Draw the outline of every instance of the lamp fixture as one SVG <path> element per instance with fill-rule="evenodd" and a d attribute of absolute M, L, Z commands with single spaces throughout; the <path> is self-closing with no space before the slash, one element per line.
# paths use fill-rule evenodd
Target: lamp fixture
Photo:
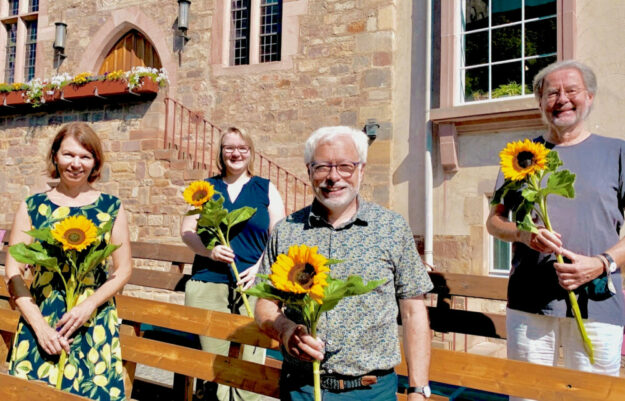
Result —
<path fill-rule="evenodd" d="M 53 46 L 55 50 L 57 55 L 62 59 L 67 57 L 64 52 L 66 45 L 67 24 L 63 22 L 55 22 L 55 40 Z"/>
<path fill-rule="evenodd" d="M 380 125 L 377 121 L 376 119 L 368 119 L 363 129 L 363 132 L 368 136 L 369 140 L 369 144 L 370 144 L 375 140 L 377 136 L 377 132 L 380 127 Z"/>
<path fill-rule="evenodd" d="M 187 42 L 190 38 L 186 35 L 189 25 L 189 12 L 191 1 L 189 0 L 178 0 L 179 7 L 178 24 L 178 29 L 181 33 L 182 38 Z"/>

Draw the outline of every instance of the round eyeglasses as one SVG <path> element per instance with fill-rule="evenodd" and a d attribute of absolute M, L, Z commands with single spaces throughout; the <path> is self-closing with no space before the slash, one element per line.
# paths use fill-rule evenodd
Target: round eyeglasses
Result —
<path fill-rule="evenodd" d="M 309 165 L 309 169 L 311 170 L 313 178 L 323 178 L 329 175 L 332 169 L 332 168 L 336 168 L 337 173 L 343 178 L 348 178 L 352 176 L 355 171 L 357 167 L 361 162 L 344 161 L 336 164 L 327 163 L 323 162 L 311 162 Z"/>
<path fill-rule="evenodd" d="M 236 150 L 241 154 L 248 154 L 250 151 L 250 146 L 246 145 L 241 145 L 237 146 L 231 145 L 226 145 L 221 147 L 224 154 L 232 154 Z"/>

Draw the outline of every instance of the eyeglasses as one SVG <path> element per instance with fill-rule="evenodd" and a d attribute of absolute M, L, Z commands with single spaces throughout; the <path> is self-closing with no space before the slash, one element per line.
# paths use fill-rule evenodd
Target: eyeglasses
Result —
<path fill-rule="evenodd" d="M 563 90 L 557 89 L 549 89 L 544 92 L 542 96 L 550 101 L 554 101 L 559 98 L 560 98 L 562 91 L 565 93 L 567 98 L 570 99 L 574 98 L 581 93 L 587 90 L 583 88 L 572 87 L 574 88 L 567 88 Z"/>
<path fill-rule="evenodd" d="M 343 178 L 348 178 L 352 176 L 360 162 L 343 161 L 337 164 L 333 164 L 320 162 L 311 162 L 309 165 L 309 169 L 311 170 L 313 178 L 321 178 L 325 177 L 330 174 L 332 168 L 336 168 L 338 174 Z"/>
<path fill-rule="evenodd" d="M 246 145 L 241 145 L 237 146 L 231 145 L 225 145 L 227 146 L 222 146 L 223 153 L 228 154 L 232 154 L 236 150 L 238 150 L 240 154 L 248 154 L 250 151 L 250 146 Z"/>

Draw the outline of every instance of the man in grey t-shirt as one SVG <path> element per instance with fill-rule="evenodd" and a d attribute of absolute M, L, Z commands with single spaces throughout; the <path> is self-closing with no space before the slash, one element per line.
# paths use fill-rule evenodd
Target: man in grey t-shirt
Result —
<path fill-rule="evenodd" d="M 549 198 L 549 215 L 555 234 L 540 225 L 537 234 L 519 230 L 514 222 L 508 220 L 508 214 L 521 200 L 520 192 L 509 193 L 501 204 L 492 207 L 487 223 L 488 231 L 497 238 L 514 243 L 512 267 L 508 289 L 507 325 L 509 358 L 547 365 L 557 365 L 560 346 L 564 347 L 564 363 L 568 368 L 618 376 L 620 367 L 620 353 L 625 322 L 625 303 L 622 292 L 620 266 L 625 263 L 625 242 L 619 238 L 625 204 L 625 141 L 599 136 L 587 130 L 584 122 L 590 111 L 596 91 L 596 77 L 590 68 L 576 61 L 564 61 L 550 65 L 537 74 L 534 81 L 534 93 L 549 131 L 534 140 L 556 150 L 567 169 L 576 174 L 574 199 L 555 196 Z M 575 292 L 595 354 L 595 363 L 591 364 L 572 314 L 567 295 L 568 289 Z M 599 291 L 595 279 L 602 279 L 601 283 L 611 282 L 611 291 Z M 566 261 L 561 264 L 556 262 L 555 254 L 562 254 Z M 501 173 L 496 187 L 503 185 Z"/>

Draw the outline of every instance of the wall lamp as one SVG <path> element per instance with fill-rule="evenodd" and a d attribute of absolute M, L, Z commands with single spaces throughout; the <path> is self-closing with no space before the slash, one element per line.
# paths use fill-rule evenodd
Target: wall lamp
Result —
<path fill-rule="evenodd" d="M 368 136 L 369 140 L 369 144 L 370 144 L 375 140 L 377 136 L 377 132 L 380 127 L 380 125 L 377 121 L 376 119 L 368 119 L 363 129 L 363 132 Z"/>
<path fill-rule="evenodd" d="M 67 57 L 64 52 L 66 45 L 67 24 L 63 22 L 55 22 L 55 40 L 53 46 L 55 50 L 58 57 L 62 59 Z"/>
<path fill-rule="evenodd" d="M 178 29 L 181 33 L 182 38 L 186 41 L 190 40 L 186 34 L 189 24 L 189 12 L 191 1 L 189 0 L 178 0 L 179 8 L 178 25 Z"/>

